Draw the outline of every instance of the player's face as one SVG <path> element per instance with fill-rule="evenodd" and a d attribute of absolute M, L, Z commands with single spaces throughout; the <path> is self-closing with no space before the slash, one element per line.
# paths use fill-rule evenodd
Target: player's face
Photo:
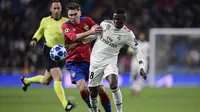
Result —
<path fill-rule="evenodd" d="M 145 41 L 146 38 L 144 33 L 140 33 L 139 38 L 139 40 L 144 41 Z"/>
<path fill-rule="evenodd" d="M 77 25 L 78 23 L 79 25 L 80 21 L 81 11 L 79 10 L 68 10 L 68 17 L 72 23 L 73 24 Z"/>
<path fill-rule="evenodd" d="M 125 16 L 122 14 L 118 14 L 114 13 L 113 17 L 114 25 L 116 28 L 120 28 L 119 29 L 123 27 L 125 22 Z"/>
<path fill-rule="evenodd" d="M 62 8 L 60 3 L 59 2 L 56 2 L 52 3 L 52 4 L 50 8 L 50 12 L 51 10 L 52 15 L 54 18 L 55 19 L 59 19 L 61 15 Z"/>

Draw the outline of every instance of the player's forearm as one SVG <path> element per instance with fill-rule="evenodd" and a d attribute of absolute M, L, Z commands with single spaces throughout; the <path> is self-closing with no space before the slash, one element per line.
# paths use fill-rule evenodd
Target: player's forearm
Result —
<path fill-rule="evenodd" d="M 144 62 L 143 55 L 139 47 L 136 48 L 138 49 L 135 49 L 136 56 L 139 64 L 139 67 L 144 69 Z"/>
<path fill-rule="evenodd" d="M 73 50 L 77 47 L 83 44 L 82 42 L 80 42 L 73 44 L 69 44 L 64 47 L 69 51 L 72 51 Z"/>
<path fill-rule="evenodd" d="M 76 41 L 81 41 L 88 36 L 92 34 L 92 32 L 90 30 L 85 32 L 77 34 L 76 35 Z"/>
<path fill-rule="evenodd" d="M 36 39 L 38 41 L 41 39 L 42 35 L 43 34 L 38 34 L 36 31 L 36 33 L 33 37 L 32 39 Z"/>
<path fill-rule="evenodd" d="M 82 40 L 82 43 L 85 44 L 89 43 L 93 41 L 97 38 L 97 35 L 90 35 L 88 36 Z"/>

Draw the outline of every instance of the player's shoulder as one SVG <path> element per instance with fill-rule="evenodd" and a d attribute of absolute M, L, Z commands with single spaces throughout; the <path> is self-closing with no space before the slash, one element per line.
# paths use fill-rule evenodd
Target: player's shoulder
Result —
<path fill-rule="evenodd" d="M 47 17 L 43 17 L 40 22 L 42 24 L 48 23 L 49 19 L 50 21 L 51 16 L 45 16 Z"/>
<path fill-rule="evenodd" d="M 127 26 L 123 25 L 125 26 L 122 28 L 124 31 L 129 33 L 133 33 L 131 29 L 130 31 L 129 27 L 128 29 Z"/>
<path fill-rule="evenodd" d="M 113 25 L 113 20 L 105 20 L 100 23 L 102 24 L 108 24 Z"/>
<path fill-rule="evenodd" d="M 63 25 L 69 26 L 67 25 L 71 24 L 71 22 L 68 18 L 66 21 L 65 23 L 64 21 Z"/>
<path fill-rule="evenodd" d="M 42 21 L 46 21 L 52 18 L 50 17 L 52 16 L 45 16 L 47 17 L 43 17 L 42 20 Z"/>
<path fill-rule="evenodd" d="M 127 34 L 127 36 L 135 38 L 135 35 L 132 30 L 131 30 L 125 26 L 122 28 L 122 29 L 125 34 Z"/>
<path fill-rule="evenodd" d="M 81 15 L 80 20 L 85 22 L 88 23 L 93 22 L 92 18 L 91 18 L 87 16 L 82 16 Z"/>
<path fill-rule="evenodd" d="M 70 26 L 71 22 L 68 18 L 68 20 L 62 24 L 62 27 L 63 29 L 71 27 Z"/>

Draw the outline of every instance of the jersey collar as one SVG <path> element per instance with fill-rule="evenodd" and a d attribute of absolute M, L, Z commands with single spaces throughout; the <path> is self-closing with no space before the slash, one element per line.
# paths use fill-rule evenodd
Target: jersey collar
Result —
<path fill-rule="evenodd" d="M 125 27 L 125 24 L 123 27 L 119 29 L 114 26 L 114 31 L 119 31 Z"/>
<path fill-rule="evenodd" d="M 62 19 L 62 15 L 59 19 L 54 19 L 52 16 L 50 17 L 56 21 L 60 21 L 58 20 Z"/>

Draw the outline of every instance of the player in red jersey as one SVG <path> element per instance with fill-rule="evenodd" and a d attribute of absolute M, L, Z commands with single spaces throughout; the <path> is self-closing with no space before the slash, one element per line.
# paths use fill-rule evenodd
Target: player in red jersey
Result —
<path fill-rule="evenodd" d="M 89 91 L 86 82 L 88 80 L 89 74 L 90 58 L 91 50 L 90 52 L 91 43 L 86 43 L 88 44 L 82 44 L 78 46 L 73 50 L 72 51 L 68 51 L 67 55 L 68 57 L 66 60 L 66 68 L 69 72 L 72 80 L 72 83 L 78 85 L 76 86 L 80 89 L 80 93 L 83 99 L 86 103 L 88 107 L 90 112 L 94 112 L 93 111 L 91 107 L 89 96 Z M 87 17 L 81 17 L 81 8 L 79 4 L 74 3 L 70 3 L 67 7 L 69 21 L 68 21 L 62 25 L 62 29 L 64 34 L 65 34 L 65 41 L 67 45 L 78 44 L 85 38 L 90 35 L 97 34 L 102 32 L 102 28 L 94 22 L 91 18 Z M 107 94 L 102 87 L 99 90 L 99 94 L 101 99 L 102 106 L 103 106 L 105 111 L 107 112 L 111 112 L 111 107 L 110 100 Z"/>

